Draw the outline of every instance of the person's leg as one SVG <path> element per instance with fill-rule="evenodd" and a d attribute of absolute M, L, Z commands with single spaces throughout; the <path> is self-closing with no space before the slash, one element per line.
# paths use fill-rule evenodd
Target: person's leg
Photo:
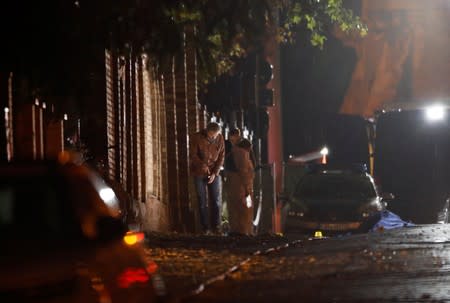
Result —
<path fill-rule="evenodd" d="M 222 208 L 221 212 L 222 230 L 223 232 L 228 233 L 230 228 L 230 224 L 229 209 L 230 209 L 229 204 L 230 197 L 229 196 L 229 182 L 228 178 L 223 177 L 222 180 Z"/>
<path fill-rule="evenodd" d="M 200 220 L 201 227 L 203 232 L 206 232 L 208 229 L 208 215 L 207 194 L 207 182 L 205 178 L 196 176 L 194 178 L 194 182 L 196 190 L 198 201 L 199 212 Z"/>
<path fill-rule="evenodd" d="M 245 211 L 246 220 L 245 227 L 245 233 L 248 235 L 254 235 L 253 216 L 254 218 L 254 196 L 253 191 L 250 192 L 251 202 L 252 200 L 251 205 L 250 207 L 247 206 L 247 202 L 244 207 Z M 253 188 L 253 181 L 251 187 L 249 188 Z"/>
<path fill-rule="evenodd" d="M 247 235 L 253 235 L 253 216 L 254 208 L 252 205 L 249 209 L 247 206 L 244 206 L 244 214 L 245 218 L 244 229 L 244 233 Z"/>
<path fill-rule="evenodd" d="M 214 179 L 213 183 L 209 184 L 208 187 L 210 200 L 210 212 L 211 216 L 210 219 L 211 227 L 213 231 L 218 231 L 221 224 L 220 212 L 221 208 L 221 190 L 222 184 L 221 179 L 219 176 Z"/>
<path fill-rule="evenodd" d="M 239 189 L 241 185 L 241 179 L 237 173 L 231 173 L 227 181 L 228 183 L 226 188 L 228 193 L 227 203 L 229 222 L 230 226 L 229 230 L 229 234 L 237 234 L 240 232 L 239 227 L 239 218 L 240 214 L 239 201 Z"/>

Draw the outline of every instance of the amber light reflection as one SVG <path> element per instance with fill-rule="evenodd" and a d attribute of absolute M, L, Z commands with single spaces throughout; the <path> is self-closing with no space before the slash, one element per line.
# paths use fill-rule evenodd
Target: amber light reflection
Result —
<path fill-rule="evenodd" d="M 144 239 L 144 235 L 143 233 L 129 232 L 124 236 L 123 241 L 128 245 L 135 245 L 135 244 L 140 242 Z"/>

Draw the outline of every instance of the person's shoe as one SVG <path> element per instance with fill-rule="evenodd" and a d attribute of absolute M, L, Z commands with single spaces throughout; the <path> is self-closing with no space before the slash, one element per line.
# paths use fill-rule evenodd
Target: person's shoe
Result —
<path fill-rule="evenodd" d="M 206 230 L 204 233 L 204 235 L 209 236 L 213 235 L 214 233 L 210 230 Z"/>

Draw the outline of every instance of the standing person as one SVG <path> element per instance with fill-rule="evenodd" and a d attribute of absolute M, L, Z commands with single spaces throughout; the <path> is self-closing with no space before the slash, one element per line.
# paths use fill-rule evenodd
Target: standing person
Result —
<path fill-rule="evenodd" d="M 200 216 L 200 222 L 203 233 L 219 233 L 221 218 L 221 179 L 219 174 L 223 164 L 225 151 L 224 140 L 221 134 L 221 129 L 219 124 L 215 122 L 210 122 L 204 130 L 196 133 L 191 137 L 190 148 L 190 169 L 193 176 L 197 194 Z"/>
<path fill-rule="evenodd" d="M 228 136 L 228 140 L 225 141 L 225 157 L 224 166 L 225 172 L 230 171 L 236 171 L 234 160 L 232 156 L 232 147 L 238 143 L 242 140 L 241 135 L 240 129 L 238 128 L 234 128 L 229 131 Z"/>
<path fill-rule="evenodd" d="M 227 180 L 226 187 L 228 200 L 227 205 L 230 227 L 230 235 L 234 234 L 253 235 L 253 202 L 249 205 L 247 202 L 247 196 L 253 201 L 253 192 L 254 172 L 255 166 L 252 160 L 252 145 L 250 140 L 240 138 L 240 131 L 230 131 L 230 141 L 232 144 L 231 152 L 227 154 L 226 163 L 233 163 L 226 166 L 226 176 Z"/>
<path fill-rule="evenodd" d="M 225 142 L 225 151 L 224 170 L 222 175 L 224 188 L 222 195 L 222 204 L 224 221 L 223 229 L 225 233 L 229 232 L 230 219 L 229 216 L 229 200 L 228 193 L 230 190 L 228 184 L 229 183 L 227 178 L 230 171 L 236 171 L 233 157 L 231 153 L 232 148 L 234 143 L 236 143 L 241 140 L 241 136 L 239 128 L 232 128 L 228 133 L 228 138 Z"/>

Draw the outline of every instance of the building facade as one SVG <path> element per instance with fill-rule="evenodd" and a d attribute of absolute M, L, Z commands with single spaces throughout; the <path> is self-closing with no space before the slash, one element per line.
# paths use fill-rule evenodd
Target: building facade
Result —
<path fill-rule="evenodd" d="M 431 102 L 450 97 L 450 87 L 448 83 L 450 76 L 450 54 L 448 50 L 450 46 L 450 24 L 448 20 L 450 16 L 450 6 L 447 0 L 422 1 L 418 0 L 362 0 L 362 18 L 369 28 L 368 35 L 363 38 L 357 37 L 350 38 L 343 35 L 342 40 L 355 49 L 357 56 L 357 63 L 341 109 L 342 113 L 359 114 L 369 117 L 384 104 L 391 101 L 427 100 Z"/>

